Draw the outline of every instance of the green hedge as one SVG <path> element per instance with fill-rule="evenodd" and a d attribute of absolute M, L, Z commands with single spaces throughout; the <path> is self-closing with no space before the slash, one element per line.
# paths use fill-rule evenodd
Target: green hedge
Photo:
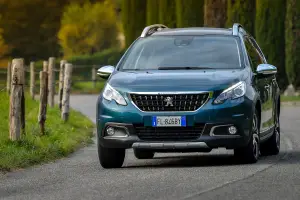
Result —
<path fill-rule="evenodd" d="M 228 0 L 227 3 L 227 19 L 226 26 L 231 28 L 234 23 L 238 23 L 242 24 L 245 29 L 251 34 L 254 35 L 254 31 L 255 13 L 255 0 Z"/>
<path fill-rule="evenodd" d="M 158 24 L 159 22 L 159 0 L 147 0 L 147 17 L 146 15 L 147 19 L 147 25 Z"/>
<path fill-rule="evenodd" d="M 177 27 L 199 27 L 203 26 L 204 7 L 204 0 L 176 0 L 176 11 Z"/>
<path fill-rule="evenodd" d="M 176 26 L 176 5 L 174 0 L 159 0 L 159 22 L 171 28 L 175 28 Z"/>
<path fill-rule="evenodd" d="M 292 83 L 296 88 L 300 88 L 300 33 L 300 17 L 299 19 L 300 13 L 300 1 L 298 0 L 287 0 L 286 26 L 285 28 L 286 32 L 285 39 L 286 37 L 286 72 L 290 83 Z"/>
<path fill-rule="evenodd" d="M 76 65 L 116 65 L 123 54 L 125 52 L 122 50 L 108 49 L 101 52 L 96 53 L 92 55 L 88 55 L 74 56 L 68 59 L 68 62 L 73 64 Z"/>
<path fill-rule="evenodd" d="M 280 88 L 283 90 L 287 87 L 287 79 L 285 69 L 285 13 L 285 5 L 286 0 L 277 0 L 273 1 L 269 0 L 260 0 L 256 2 L 256 12 L 255 33 L 257 41 L 265 55 L 267 59 L 268 63 L 272 64 L 278 68 L 277 76 Z"/>

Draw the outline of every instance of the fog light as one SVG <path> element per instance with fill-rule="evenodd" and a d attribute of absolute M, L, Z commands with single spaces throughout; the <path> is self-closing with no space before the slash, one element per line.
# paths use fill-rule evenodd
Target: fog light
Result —
<path fill-rule="evenodd" d="M 237 128 L 235 126 L 231 126 L 228 128 L 228 132 L 231 134 L 236 134 L 237 132 Z"/>
<path fill-rule="evenodd" d="M 115 134 L 115 129 L 113 127 L 109 127 L 106 129 L 107 135 L 111 136 Z"/>

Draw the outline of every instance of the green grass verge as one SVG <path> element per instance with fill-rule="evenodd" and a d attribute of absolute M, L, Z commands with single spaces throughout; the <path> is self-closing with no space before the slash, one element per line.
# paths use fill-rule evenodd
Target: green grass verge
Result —
<path fill-rule="evenodd" d="M 9 96 L 4 92 L 0 92 L 0 167 L 0 171 L 9 171 L 13 169 L 21 168 L 40 163 L 46 162 L 63 157 L 73 152 L 77 149 L 91 142 L 92 133 L 94 124 L 89 119 L 78 112 L 71 110 L 69 121 L 65 123 L 61 121 L 59 107 L 51 108 L 47 107 L 46 134 L 42 136 L 40 136 L 39 126 L 37 122 L 38 110 L 38 102 L 27 98 L 26 101 L 26 133 L 19 142 L 13 142 L 9 140 L 9 129 L 8 125 L 9 111 Z"/>
<path fill-rule="evenodd" d="M 72 84 L 71 93 L 74 94 L 98 94 L 100 93 L 102 89 L 105 84 L 105 81 L 97 81 L 94 88 L 94 83 L 92 82 L 75 82 Z"/>
<path fill-rule="evenodd" d="M 300 96 L 283 96 L 282 94 L 281 99 L 281 101 L 284 102 L 289 102 L 300 101 Z"/>

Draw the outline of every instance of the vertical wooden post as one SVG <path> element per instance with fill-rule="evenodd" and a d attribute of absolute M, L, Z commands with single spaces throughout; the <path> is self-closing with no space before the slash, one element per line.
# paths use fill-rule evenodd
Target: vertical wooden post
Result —
<path fill-rule="evenodd" d="M 97 67 L 93 66 L 92 70 L 92 74 L 93 88 L 97 87 L 96 86 L 96 68 Z"/>
<path fill-rule="evenodd" d="M 61 111 L 62 105 L 63 89 L 64 83 L 64 70 L 66 62 L 66 60 L 61 60 L 60 64 L 59 79 L 59 89 L 58 93 L 59 99 L 59 107 Z"/>
<path fill-rule="evenodd" d="M 43 71 L 48 72 L 48 62 L 47 61 L 43 61 Z"/>
<path fill-rule="evenodd" d="M 47 107 L 48 83 L 48 73 L 44 71 L 41 71 L 40 74 L 40 98 L 39 111 L 38 120 L 40 127 L 41 134 L 44 135 L 45 131 L 45 123 L 46 119 Z"/>
<path fill-rule="evenodd" d="M 49 59 L 48 68 L 48 99 L 49 105 L 50 107 L 54 107 L 54 103 L 55 87 L 55 71 L 54 73 L 55 65 L 55 59 L 54 57 L 50 57 Z"/>
<path fill-rule="evenodd" d="M 7 92 L 10 93 L 11 87 L 11 71 L 12 65 L 11 67 L 11 62 L 8 62 L 7 71 Z"/>
<path fill-rule="evenodd" d="M 70 96 L 71 84 L 71 80 L 72 68 L 73 68 L 72 64 L 67 63 L 65 66 L 64 83 L 63 93 L 62 106 L 62 111 L 61 116 L 63 120 L 63 121 L 67 121 L 69 117 L 69 110 Z"/>
<path fill-rule="evenodd" d="M 35 97 L 35 70 L 34 72 L 35 65 L 34 67 L 35 63 L 33 62 L 31 62 L 30 65 L 30 95 L 33 100 Z"/>
<path fill-rule="evenodd" d="M 12 64 L 13 67 L 12 72 L 12 76 L 10 102 L 10 112 L 9 116 L 10 120 L 10 139 L 14 141 L 20 139 L 21 135 L 25 130 L 25 107 L 24 86 L 24 63 L 23 59 L 13 59 Z"/>

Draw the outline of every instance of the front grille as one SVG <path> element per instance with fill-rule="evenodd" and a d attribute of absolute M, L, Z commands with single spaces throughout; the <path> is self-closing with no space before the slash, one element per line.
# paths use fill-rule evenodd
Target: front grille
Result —
<path fill-rule="evenodd" d="M 204 124 L 197 124 L 196 126 L 190 127 L 153 127 L 135 126 L 136 133 L 138 137 L 142 140 L 153 141 L 179 141 L 196 139 L 200 137 L 204 128 Z"/>
<path fill-rule="evenodd" d="M 209 93 L 201 93 L 199 94 L 130 94 L 130 96 L 133 102 L 139 109 L 143 111 L 154 112 L 181 111 L 194 111 L 201 107 L 207 100 L 209 97 Z"/>

